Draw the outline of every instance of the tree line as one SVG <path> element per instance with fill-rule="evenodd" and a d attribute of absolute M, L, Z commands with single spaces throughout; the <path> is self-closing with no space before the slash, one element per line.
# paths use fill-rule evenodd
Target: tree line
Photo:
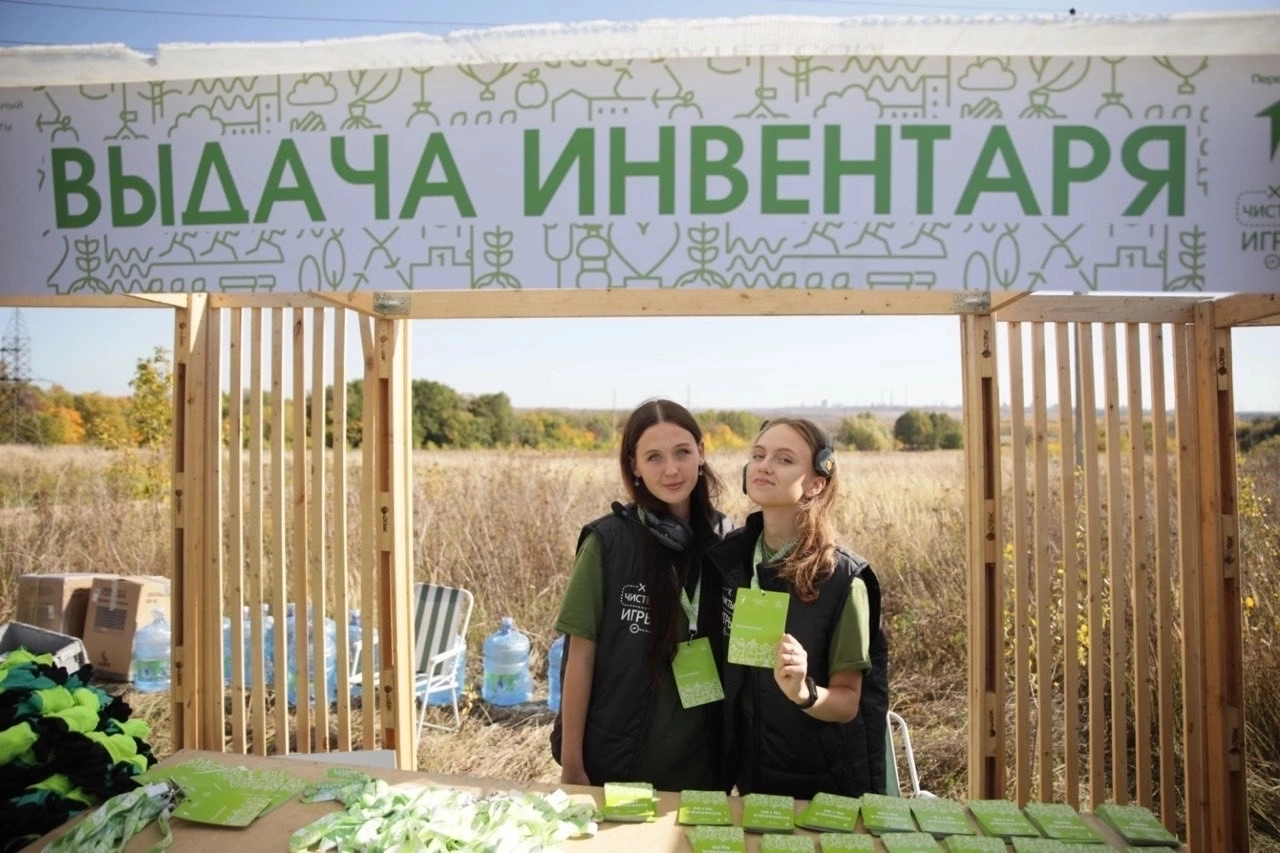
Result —
<path fill-rule="evenodd" d="M 5 364 L 0 360 L 0 389 L 8 393 L 0 399 L 0 443 L 152 448 L 166 445 L 172 434 L 172 366 L 169 351 L 159 346 L 150 356 L 138 360 L 128 396 L 115 397 L 96 392 L 74 394 L 57 385 L 45 390 L 29 383 L 6 382 Z M 614 447 L 623 414 L 607 411 L 543 409 L 516 411 L 505 392 L 465 395 L 445 384 L 425 379 L 411 380 L 411 439 L 414 448 L 522 448 L 544 450 L 600 450 Z M 909 410 L 889 424 L 868 411 L 827 425 L 837 448 L 867 451 L 953 449 L 963 447 L 961 425 L 946 413 Z M 746 448 L 763 421 L 760 415 L 743 410 L 709 410 L 696 412 L 708 450 Z M 363 380 L 352 380 L 346 386 L 346 443 L 353 449 L 362 445 Z M 325 387 L 325 446 L 334 443 L 334 388 Z M 260 429 L 268 442 L 275 417 L 269 395 L 263 395 Z M 221 403 L 225 439 L 230 439 L 230 400 L 224 392 Z M 292 423 L 293 400 L 283 400 L 285 424 Z M 303 402 L 309 431 L 312 407 L 309 395 Z M 246 394 L 242 411 L 250 411 Z"/>

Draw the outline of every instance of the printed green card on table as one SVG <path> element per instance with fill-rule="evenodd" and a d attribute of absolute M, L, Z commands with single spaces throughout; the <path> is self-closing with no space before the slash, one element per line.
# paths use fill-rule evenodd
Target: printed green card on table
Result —
<path fill-rule="evenodd" d="M 986 800 L 970 800 L 967 804 L 969 811 L 985 834 L 999 837 L 1010 840 L 1016 837 L 1041 837 L 1038 831 L 1013 801 L 988 799 Z"/>
<path fill-rule="evenodd" d="M 938 798 L 921 798 L 908 799 L 910 809 L 921 831 L 929 833 L 937 839 L 952 835 L 975 834 L 975 830 L 970 823 L 962 806 L 956 801 Z"/>
<path fill-rule="evenodd" d="M 1066 842 L 1055 839 L 1023 837 L 1016 837 L 1011 840 L 1014 853 L 1098 853 L 1111 848 L 1094 843 L 1088 843 Z"/>
<path fill-rule="evenodd" d="M 875 851 L 875 840 L 873 836 L 861 833 L 824 832 L 819 837 L 819 847 L 822 853 L 864 853 L 866 851 Z"/>
<path fill-rule="evenodd" d="M 789 594 L 741 587 L 736 592 L 734 611 L 731 623 L 727 658 L 730 663 L 772 669 L 776 662 L 776 647 L 785 631 Z"/>
<path fill-rule="evenodd" d="M 747 831 L 765 833 L 789 833 L 795 830 L 795 802 L 793 797 L 786 795 L 777 795 L 752 793 L 745 795 L 742 799 L 743 806 L 742 825 Z"/>
<path fill-rule="evenodd" d="M 860 799 L 819 791 L 796 818 L 796 825 L 807 829 L 828 832 L 836 832 L 851 833 L 856 829 L 861 803 Z"/>
<path fill-rule="evenodd" d="M 604 806 L 602 810 L 603 820 L 617 822 L 645 822 L 655 819 L 657 799 L 652 784 L 643 782 L 606 782 L 603 787 Z"/>
<path fill-rule="evenodd" d="M 1179 846 L 1179 839 L 1161 823 L 1148 808 L 1134 804 L 1123 805 L 1108 803 L 1103 803 L 1095 807 L 1094 813 L 1109 825 L 1129 844 L 1135 846 Z"/>
<path fill-rule="evenodd" d="M 866 831 L 876 835 L 900 832 L 916 832 L 918 828 L 912 816 L 909 803 L 905 798 L 869 793 L 861 797 L 861 810 L 863 826 Z"/>
<path fill-rule="evenodd" d="M 174 811 L 174 816 L 195 822 L 232 827 L 243 827 L 297 795 L 306 786 L 306 781 L 283 770 L 251 770 L 245 767 L 232 767 L 204 758 L 196 758 L 162 770 L 153 768 L 134 778 L 141 783 L 165 780 L 177 783 L 184 793 L 184 798 Z"/>
<path fill-rule="evenodd" d="M 680 796 L 680 802 L 677 814 L 677 823 L 684 825 L 699 825 L 722 826 L 732 825 L 733 821 L 729 806 L 728 796 L 725 792 L 716 790 L 683 790 Z"/>
<path fill-rule="evenodd" d="M 1007 853 L 1007 844 L 1003 838 L 989 836 L 969 835 L 952 835 L 942 840 L 942 847 L 949 853 Z"/>
<path fill-rule="evenodd" d="M 887 853 L 939 853 L 940 849 L 937 841 L 932 834 L 925 832 L 902 832 L 885 834 L 880 839 Z"/>
<path fill-rule="evenodd" d="M 766 834 L 760 838 L 760 853 L 815 853 L 815 843 L 813 838 L 804 835 L 774 834 Z"/>
<path fill-rule="evenodd" d="M 1079 843 L 1096 844 L 1103 844 L 1103 838 L 1099 833 L 1087 824 L 1079 812 L 1068 803 L 1046 803 L 1032 802 L 1024 806 L 1023 812 L 1045 838 Z"/>
<path fill-rule="evenodd" d="M 687 831 L 686 836 L 694 853 L 746 853 L 747 849 L 744 830 L 736 826 L 692 826 Z"/>

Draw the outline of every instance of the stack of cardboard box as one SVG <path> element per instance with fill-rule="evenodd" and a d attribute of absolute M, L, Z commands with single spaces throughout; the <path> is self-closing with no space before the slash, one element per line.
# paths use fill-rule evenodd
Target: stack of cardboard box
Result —
<path fill-rule="evenodd" d="M 134 637 L 139 630 L 152 622 L 158 612 L 170 620 L 170 581 L 160 576 L 130 576 L 100 573 L 74 572 L 24 575 L 19 578 L 19 597 L 16 617 L 17 621 L 82 639 L 96 676 L 130 682 L 133 678 L 132 656 Z"/>

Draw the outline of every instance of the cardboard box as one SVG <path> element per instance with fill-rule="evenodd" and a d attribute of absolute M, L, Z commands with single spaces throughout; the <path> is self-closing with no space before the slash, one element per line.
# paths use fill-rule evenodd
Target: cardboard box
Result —
<path fill-rule="evenodd" d="M 83 637 L 90 588 L 94 579 L 111 575 L 87 572 L 70 572 L 68 573 L 26 574 L 19 577 L 16 616 L 17 621 L 78 638 Z"/>
<path fill-rule="evenodd" d="M 69 673 L 78 672 L 88 661 L 88 656 L 84 645 L 79 638 L 64 634 L 21 622 L 11 622 L 0 625 L 0 660 L 4 659 L 11 652 L 23 647 L 34 654 L 52 654 L 56 665 L 63 667 Z"/>
<path fill-rule="evenodd" d="M 133 656 L 134 638 L 138 631 L 154 621 L 156 610 L 160 611 L 166 620 L 170 620 L 170 580 L 157 576 L 102 576 L 93 581 L 90 591 L 83 639 L 96 675 L 108 679 L 133 681 Z"/>

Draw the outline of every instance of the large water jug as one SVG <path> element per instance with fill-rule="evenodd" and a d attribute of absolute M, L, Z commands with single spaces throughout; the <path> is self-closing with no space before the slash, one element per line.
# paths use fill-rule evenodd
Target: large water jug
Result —
<path fill-rule="evenodd" d="M 138 631 L 134 639 L 134 687 L 140 692 L 148 693 L 168 689 L 170 685 L 171 659 L 171 630 L 162 610 L 156 609 L 154 613 L 154 621 Z"/>
<path fill-rule="evenodd" d="M 529 669 L 529 658 L 530 644 L 528 638 L 516 629 L 512 617 L 502 617 L 499 630 L 486 638 L 484 646 L 482 698 L 491 704 L 503 706 L 514 705 L 530 701 L 532 694 L 532 681 Z"/>
<path fill-rule="evenodd" d="M 336 625 L 333 619 L 325 617 L 323 627 L 323 657 L 320 680 L 324 685 L 325 694 L 329 703 L 336 699 L 337 674 L 336 665 Z M 297 645 L 298 623 L 295 606 L 291 601 L 286 608 L 286 635 L 287 671 L 286 700 L 291 707 L 297 705 Z M 318 692 L 316 665 L 312 651 L 315 635 L 309 606 L 306 628 L 307 665 L 310 688 L 309 699 L 313 705 Z"/>
<path fill-rule="evenodd" d="M 548 665 L 547 669 L 548 687 L 548 706 L 551 711 L 558 712 L 560 708 L 561 698 L 561 672 L 565 639 L 564 635 L 559 635 L 550 646 L 547 658 Z"/>

